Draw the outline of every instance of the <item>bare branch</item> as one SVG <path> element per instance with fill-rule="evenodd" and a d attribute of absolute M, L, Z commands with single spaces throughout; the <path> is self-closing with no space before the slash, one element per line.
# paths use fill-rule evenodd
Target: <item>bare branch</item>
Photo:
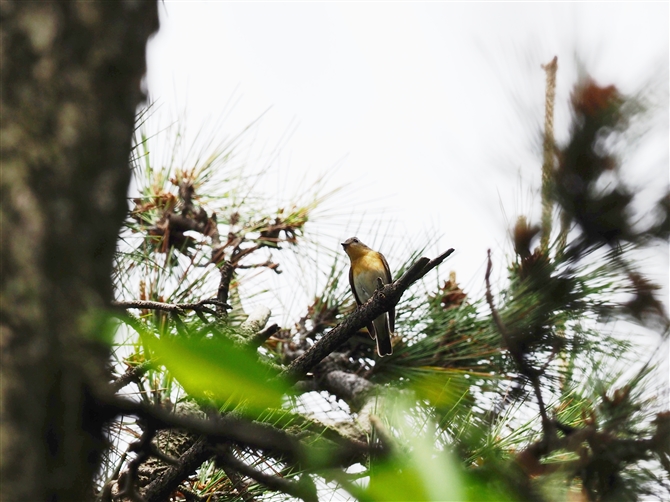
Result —
<path fill-rule="evenodd" d="M 254 335 L 263 329 L 267 323 L 271 315 L 271 310 L 265 306 L 259 305 L 252 311 L 244 322 L 240 325 L 240 329 L 244 334 L 245 336 L 250 337 Z"/>
<path fill-rule="evenodd" d="M 230 283 L 234 275 L 235 267 L 230 261 L 226 261 L 221 265 L 220 272 L 220 281 L 217 296 L 217 300 L 227 305 L 229 293 Z M 217 316 L 221 317 L 226 313 L 225 309 L 221 307 L 217 307 Z"/>
<path fill-rule="evenodd" d="M 175 428 L 210 437 L 216 441 L 228 441 L 238 444 L 255 448 L 280 452 L 292 457 L 296 457 L 300 449 L 297 439 L 288 433 L 261 424 L 253 423 L 243 419 L 230 416 L 217 417 L 217 420 L 203 419 L 193 416 L 172 413 L 160 407 L 132 401 L 116 396 L 111 396 L 106 399 L 108 405 L 120 413 L 140 417 L 152 423 L 156 429 Z"/>
<path fill-rule="evenodd" d="M 148 484 L 143 491 L 143 495 L 147 502 L 162 502 L 168 499 L 170 495 L 179 485 L 184 480 L 190 475 L 195 472 L 198 467 L 212 455 L 210 445 L 203 437 L 194 443 L 179 459 L 177 463 L 166 470 L 159 476 Z"/>
<path fill-rule="evenodd" d="M 293 461 L 310 460 L 310 468 L 322 468 L 321 462 L 326 466 L 339 465 L 351 458 L 359 458 L 363 455 L 384 453 L 380 449 L 361 442 L 342 438 L 329 453 L 328 458 L 322 458 L 320 462 L 316 462 L 311 454 L 311 448 L 301 444 L 298 437 L 288 432 L 267 425 L 228 415 L 205 419 L 189 415 L 174 414 L 160 407 L 132 401 L 116 396 L 110 396 L 105 401 L 108 407 L 120 414 L 133 415 L 144 419 L 156 429 L 181 429 L 191 433 L 206 436 L 213 444 L 228 442 L 268 452 Z"/>
<path fill-rule="evenodd" d="M 133 381 L 140 377 L 147 371 L 151 368 L 155 361 L 147 361 L 135 366 L 129 367 L 124 374 L 120 376 L 110 384 L 113 392 L 117 392 Z"/>
<path fill-rule="evenodd" d="M 129 452 L 136 452 L 137 454 L 134 459 L 130 461 L 122 481 L 123 487 L 116 496 L 120 498 L 126 497 L 135 502 L 145 502 L 145 499 L 137 492 L 135 487 L 138 469 L 143 462 L 149 458 L 151 442 L 156 432 L 156 428 L 149 424 L 147 424 L 139 440 L 131 444 L 128 449 Z"/>
<path fill-rule="evenodd" d="M 268 339 L 273 335 L 279 331 L 280 331 L 280 327 L 276 324 L 273 324 L 252 336 L 247 343 L 249 347 L 253 348 L 257 348 L 261 346 Z"/>
<path fill-rule="evenodd" d="M 208 499 L 208 497 L 200 496 L 190 490 L 189 490 L 182 486 L 181 485 L 178 489 L 179 492 L 183 494 L 187 502 L 206 502 Z"/>
<path fill-rule="evenodd" d="M 262 263 L 243 265 L 238 265 L 237 268 L 242 269 L 248 269 L 259 268 L 264 267 L 274 271 L 276 274 L 280 274 L 283 272 L 279 268 L 279 264 L 272 261 L 269 259 Z"/>
<path fill-rule="evenodd" d="M 182 314 L 187 310 L 199 311 L 214 314 L 214 311 L 206 307 L 206 305 L 216 305 L 217 308 L 228 309 L 233 307 L 218 299 L 208 299 L 193 303 L 173 304 L 151 301 L 140 300 L 124 301 L 116 301 L 112 302 L 112 306 L 128 309 L 157 310 Z"/>
<path fill-rule="evenodd" d="M 548 249 L 552 226 L 552 222 L 553 202 L 551 196 L 551 180 L 554 167 L 554 163 L 556 147 L 554 136 L 554 108 L 556 84 L 557 62 L 557 58 L 555 55 L 551 62 L 542 66 L 546 73 L 545 115 L 544 130 L 543 160 L 542 169 L 542 219 L 541 250 L 545 255 Z"/>
<path fill-rule="evenodd" d="M 495 306 L 493 296 L 491 290 L 490 277 L 492 270 L 491 250 L 487 250 L 487 267 L 485 275 L 486 291 L 486 299 L 491 311 L 492 317 L 496 326 L 502 337 L 509 351 L 512 352 L 512 345 L 506 328 Z"/>
<path fill-rule="evenodd" d="M 112 502 L 112 488 L 115 482 L 118 478 L 122 467 L 127 457 L 128 451 L 127 449 L 120 458 L 118 463 L 115 468 L 113 472 L 105 484 L 102 490 L 98 500 L 102 502 Z"/>

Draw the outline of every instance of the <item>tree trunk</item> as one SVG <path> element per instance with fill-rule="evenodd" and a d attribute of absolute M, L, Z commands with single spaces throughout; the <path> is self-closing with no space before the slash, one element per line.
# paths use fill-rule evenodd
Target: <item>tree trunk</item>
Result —
<path fill-rule="evenodd" d="M 128 160 L 136 108 L 143 98 L 140 83 L 145 71 L 145 48 L 148 37 L 158 28 L 156 1 L 127 0 L 122 2 L 32 2 L 4 0 L 0 4 L 1 97 L 0 262 L 1 292 L 0 319 L 0 387 L 2 403 L 0 429 L 0 498 L 4 501 L 82 501 L 92 496 L 91 485 L 104 447 L 103 424 L 108 418 L 93 400 L 91 389 L 103 381 L 109 349 L 103 343 L 99 312 L 112 300 L 112 264 L 118 232 L 127 209 L 126 197 L 130 175 Z"/>

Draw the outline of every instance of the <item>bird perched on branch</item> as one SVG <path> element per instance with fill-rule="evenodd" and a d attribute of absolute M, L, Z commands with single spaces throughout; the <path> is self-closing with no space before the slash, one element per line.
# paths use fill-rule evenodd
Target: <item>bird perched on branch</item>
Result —
<path fill-rule="evenodd" d="M 349 282 L 357 304 L 361 305 L 370 299 L 376 290 L 379 277 L 384 284 L 392 283 L 392 279 L 389 266 L 384 256 L 361 242 L 357 237 L 352 237 L 341 243 L 351 262 L 349 277 Z M 391 337 L 394 329 L 395 317 L 395 308 L 391 308 L 388 312 L 383 314 L 367 325 L 371 338 L 376 339 L 377 351 L 380 357 L 392 354 Z"/>

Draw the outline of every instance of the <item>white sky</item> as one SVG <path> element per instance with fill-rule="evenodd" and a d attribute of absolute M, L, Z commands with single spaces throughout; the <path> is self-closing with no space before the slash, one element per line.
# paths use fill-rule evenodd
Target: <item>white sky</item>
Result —
<path fill-rule="evenodd" d="M 577 75 L 577 57 L 599 84 L 616 84 L 624 93 L 650 89 L 661 95 L 660 107 L 651 120 L 656 130 L 631 161 L 630 178 L 640 185 L 649 185 L 648 200 L 656 200 L 668 185 L 668 3 L 584 3 L 182 3 L 160 2 L 161 29 L 149 46 L 147 83 L 151 98 L 176 114 L 185 111 L 189 129 L 197 129 L 209 118 L 218 118 L 231 100 L 236 103 L 224 122 L 221 135 L 234 135 L 269 108 L 257 133 L 259 144 L 283 143 L 271 179 L 278 202 L 320 174 L 330 172 L 332 186 L 348 186 L 334 201 L 345 214 L 368 214 L 368 221 L 359 231 L 357 216 L 324 233 L 324 245 L 338 248 L 341 241 L 354 234 L 386 254 L 392 266 L 405 258 L 403 251 L 431 235 L 441 235 L 431 254 L 452 246 L 458 250 L 445 269 L 454 269 L 467 288 L 481 290 L 487 247 L 496 253 L 511 252 L 504 229 L 520 214 L 536 213 L 539 205 L 540 126 L 543 122 L 544 73 L 539 66 L 559 56 L 556 127 L 558 140 L 566 137 L 567 99 Z M 667 251 L 652 267 L 667 292 Z M 369 227 L 380 220 L 394 223 L 378 231 Z M 286 132 L 292 133 L 288 143 L 280 140 Z"/>

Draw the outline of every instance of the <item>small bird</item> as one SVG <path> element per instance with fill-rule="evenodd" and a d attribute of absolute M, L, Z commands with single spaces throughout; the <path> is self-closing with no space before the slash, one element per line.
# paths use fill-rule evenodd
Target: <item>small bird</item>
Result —
<path fill-rule="evenodd" d="M 389 266 L 384 256 L 361 242 L 358 238 L 352 237 L 341 243 L 351 262 L 349 274 L 349 282 L 357 304 L 361 305 L 372 297 L 377 287 L 379 277 L 384 284 L 392 283 L 392 279 Z M 392 354 L 391 337 L 394 329 L 395 317 L 395 308 L 391 308 L 388 312 L 378 317 L 367 326 L 370 336 L 376 340 L 377 350 L 380 357 Z"/>

